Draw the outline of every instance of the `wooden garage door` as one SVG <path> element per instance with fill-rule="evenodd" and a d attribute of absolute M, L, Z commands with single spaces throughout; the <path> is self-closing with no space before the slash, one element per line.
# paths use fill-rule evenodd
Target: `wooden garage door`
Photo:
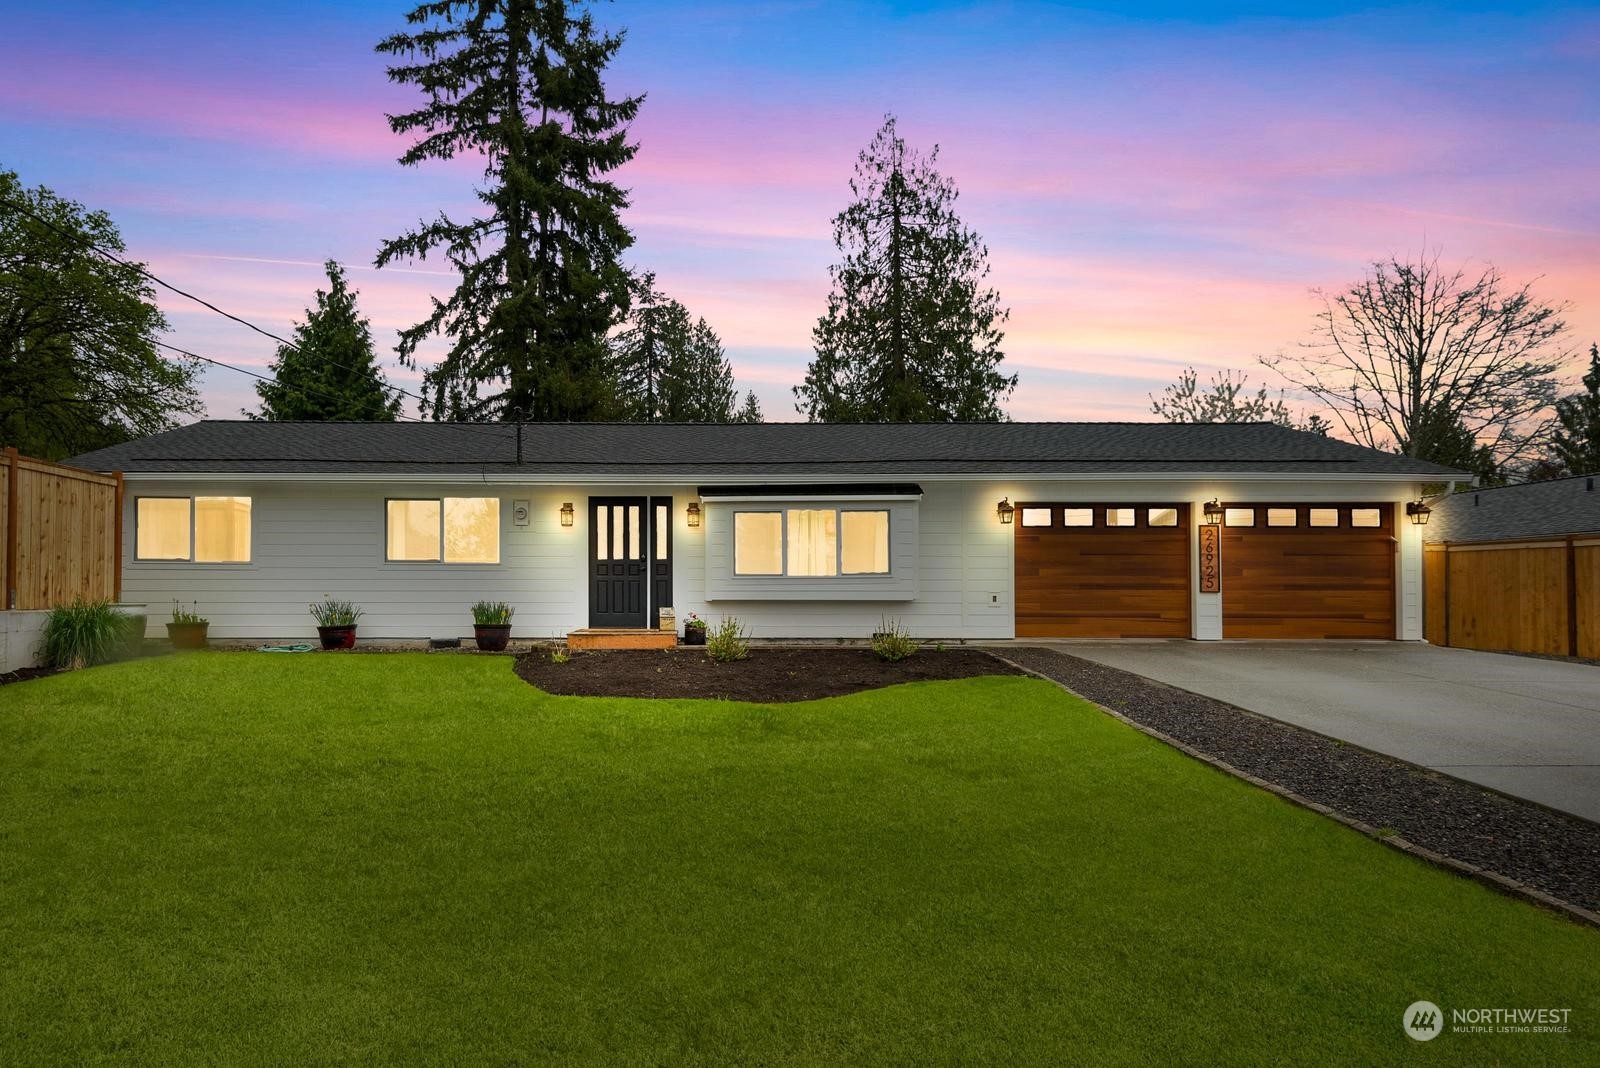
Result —
<path fill-rule="evenodd" d="M 1394 573 L 1395 569 L 1394 505 L 1227 505 L 1221 539 L 1223 637 L 1259 639 L 1350 638 L 1386 639 L 1395 637 Z"/>
<path fill-rule="evenodd" d="M 1016 628 L 1017 637 L 1115 638 L 1120 637 L 1190 637 L 1190 531 L 1186 505 L 1040 504 L 1018 504 L 1015 514 Z"/>

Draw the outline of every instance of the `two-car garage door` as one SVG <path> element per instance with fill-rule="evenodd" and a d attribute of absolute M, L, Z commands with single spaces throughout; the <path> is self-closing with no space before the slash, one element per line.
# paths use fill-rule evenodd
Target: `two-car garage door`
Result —
<path fill-rule="evenodd" d="M 1231 506 L 1225 509 L 1220 541 L 1224 638 L 1251 639 L 1319 638 L 1332 639 L 1386 639 L 1395 637 L 1393 506 L 1309 505 Z"/>
<path fill-rule="evenodd" d="M 1191 525 L 1186 504 L 1038 504 L 1017 506 L 1015 548 L 1016 634 L 1019 638 L 1191 637 Z M 1228 505 L 1219 538 L 1224 638 L 1391 638 L 1395 637 L 1393 505 Z"/>
<path fill-rule="evenodd" d="M 1016 636 L 1021 637 L 1188 637 L 1190 633 L 1190 527 L 1186 505 L 1023 504 L 1016 509 Z"/>

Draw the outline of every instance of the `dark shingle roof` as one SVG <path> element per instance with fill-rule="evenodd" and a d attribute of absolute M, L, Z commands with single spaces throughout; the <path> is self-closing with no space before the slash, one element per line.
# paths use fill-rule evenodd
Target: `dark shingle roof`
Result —
<path fill-rule="evenodd" d="M 339 475 L 509 473 L 554 477 L 616 472 L 625 467 L 647 478 L 796 478 L 1005 473 L 1314 473 L 1448 478 L 1462 475 L 1439 466 L 1269 424 L 1059 423 L 940 424 L 835 424 L 775 423 L 746 425 L 585 423 L 524 425 L 521 430 L 523 464 L 517 465 L 517 428 L 502 424 L 206 421 L 77 457 L 70 462 L 88 468 L 136 473 L 321 473 Z"/>
<path fill-rule="evenodd" d="M 1425 536 L 1428 541 L 1474 542 L 1546 537 L 1570 534 L 1600 533 L 1600 474 L 1459 493 L 1435 504 Z"/>

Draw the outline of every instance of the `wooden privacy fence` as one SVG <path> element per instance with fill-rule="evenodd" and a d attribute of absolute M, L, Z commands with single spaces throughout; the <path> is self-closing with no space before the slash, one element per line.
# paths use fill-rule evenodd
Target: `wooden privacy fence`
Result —
<path fill-rule="evenodd" d="M 123 483 L 120 475 L 106 475 L 21 456 L 8 447 L 0 464 L 0 528 L 5 534 L 0 546 L 0 571 L 4 576 L 4 597 L 0 609 L 27 610 L 49 608 L 81 596 L 91 599 L 120 599 Z"/>
<path fill-rule="evenodd" d="M 1425 637 L 1434 644 L 1484 650 L 1525 652 L 1600 658 L 1600 535 L 1582 535 L 1559 538 L 1488 543 L 1426 545 L 1424 555 Z"/>

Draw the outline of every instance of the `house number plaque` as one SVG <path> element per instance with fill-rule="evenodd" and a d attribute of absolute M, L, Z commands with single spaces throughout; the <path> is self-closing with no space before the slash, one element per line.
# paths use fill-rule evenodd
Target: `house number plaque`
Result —
<path fill-rule="evenodd" d="M 1221 588 L 1220 567 L 1220 528 L 1215 525 L 1204 525 L 1199 528 L 1200 534 L 1200 590 L 1204 593 L 1219 593 Z"/>

